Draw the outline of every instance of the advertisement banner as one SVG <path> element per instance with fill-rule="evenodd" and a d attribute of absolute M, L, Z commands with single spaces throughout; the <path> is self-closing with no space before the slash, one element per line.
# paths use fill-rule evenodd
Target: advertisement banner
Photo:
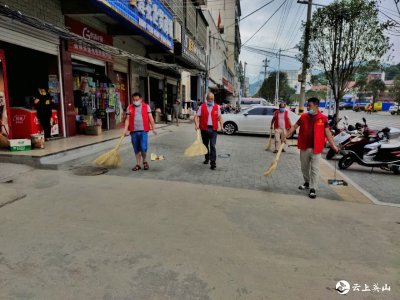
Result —
<path fill-rule="evenodd" d="M 195 68 L 202 70 L 206 70 L 206 53 L 204 49 L 200 45 L 197 41 L 195 41 L 191 35 L 186 31 L 184 27 L 182 27 L 182 44 L 181 51 L 177 49 L 179 53 L 174 53 L 179 56 L 180 56 L 191 63 Z"/>
<path fill-rule="evenodd" d="M 169 50 L 173 50 L 173 14 L 162 4 L 160 0 L 143 0 L 131 1 L 109 0 L 98 0 L 97 3 L 102 4 L 101 7 L 106 13 L 117 19 L 119 19 L 128 25 L 130 25 L 143 34 L 146 38 L 149 37 L 156 43 L 160 44 Z"/>
<path fill-rule="evenodd" d="M 66 25 L 70 30 L 72 32 L 83 37 L 88 40 L 92 40 L 105 45 L 113 46 L 113 37 L 105 34 L 99 31 L 80 22 L 66 16 Z M 85 43 L 81 42 L 74 42 L 70 41 L 68 44 L 68 51 L 78 54 L 98 59 L 104 61 L 113 62 L 113 57 L 108 53 L 99 49 L 88 47 Z"/>

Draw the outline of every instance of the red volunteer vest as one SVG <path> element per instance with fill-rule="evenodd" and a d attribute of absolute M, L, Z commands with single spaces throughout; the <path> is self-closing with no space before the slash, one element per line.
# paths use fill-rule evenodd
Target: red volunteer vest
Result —
<path fill-rule="evenodd" d="M 146 132 L 150 131 L 149 117 L 148 112 L 148 106 L 147 104 L 142 102 L 141 108 L 142 112 L 143 124 L 144 131 Z M 129 106 L 130 120 L 129 127 L 129 131 L 132 132 L 134 131 L 134 126 L 135 112 L 136 108 L 134 104 L 130 104 Z"/>
<path fill-rule="evenodd" d="M 201 110 L 200 123 L 199 125 L 201 130 L 208 130 L 208 120 L 209 114 L 206 103 L 203 103 L 201 106 Z M 218 130 L 218 106 L 219 105 L 215 104 L 214 105 L 211 112 L 212 125 L 214 130 Z"/>
<path fill-rule="evenodd" d="M 278 119 L 279 109 L 274 112 L 275 116 L 274 125 L 274 129 L 278 129 L 279 128 L 279 124 Z M 291 128 L 290 127 L 290 125 L 288 116 L 288 112 L 286 109 L 284 113 L 285 121 L 285 129 Z"/>
<path fill-rule="evenodd" d="M 323 152 L 325 141 L 325 124 L 328 118 L 319 112 L 318 111 L 317 119 L 314 126 L 314 154 L 318 154 Z M 304 113 L 300 119 L 300 127 L 298 139 L 298 148 L 301 150 L 307 150 L 307 140 L 308 128 L 310 116 L 308 113 Z"/>

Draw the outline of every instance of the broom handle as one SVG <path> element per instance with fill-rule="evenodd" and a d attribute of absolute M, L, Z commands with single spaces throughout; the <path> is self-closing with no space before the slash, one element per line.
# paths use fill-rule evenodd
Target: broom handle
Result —
<path fill-rule="evenodd" d="M 276 159 L 277 160 L 279 160 L 280 155 L 284 147 L 285 143 L 281 143 L 281 145 L 277 154 Z"/>
<path fill-rule="evenodd" d="M 125 136 L 126 135 L 122 135 L 122 136 L 119 141 L 115 149 L 115 150 L 119 150 L 118 149 L 120 146 Z"/>
<path fill-rule="evenodd" d="M 200 130 L 197 130 L 197 140 L 201 141 L 200 140 Z"/>

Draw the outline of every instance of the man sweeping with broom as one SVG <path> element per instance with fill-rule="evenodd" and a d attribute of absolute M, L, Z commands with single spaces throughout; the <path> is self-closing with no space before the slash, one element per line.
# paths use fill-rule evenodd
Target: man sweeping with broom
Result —
<path fill-rule="evenodd" d="M 286 136 L 287 130 L 291 128 L 291 122 L 288 116 L 288 112 L 289 111 L 285 110 L 286 104 L 284 103 L 280 103 L 279 106 L 279 110 L 275 110 L 274 116 L 271 121 L 271 133 L 273 128 L 274 128 L 275 132 L 274 137 L 275 135 L 275 151 L 272 153 L 278 153 L 278 146 L 280 141 Z M 286 152 L 285 149 L 282 149 L 282 152 Z"/>
<path fill-rule="evenodd" d="M 149 166 L 146 158 L 148 146 L 148 133 L 150 130 L 150 124 L 154 135 L 158 135 L 155 129 L 155 123 L 152 115 L 150 106 L 142 102 L 142 96 L 138 93 L 134 93 L 132 97 L 133 99 L 133 104 L 129 105 L 126 113 L 127 117 L 125 121 L 125 128 L 123 134 L 124 137 L 130 130 L 131 139 L 132 143 L 135 153 L 137 164 L 132 170 L 136 171 L 141 169 L 141 159 L 143 159 L 143 164 L 144 170 L 148 170 Z"/>
<path fill-rule="evenodd" d="M 332 148 L 336 153 L 338 150 L 333 140 L 327 121 L 327 116 L 323 115 L 319 110 L 319 99 L 315 98 L 308 99 L 307 107 L 308 113 L 304 113 L 297 122 L 287 133 L 282 142 L 286 144 L 286 138 L 290 136 L 300 127 L 298 139 L 298 147 L 300 151 L 301 170 L 305 181 L 303 185 L 299 186 L 299 189 L 303 190 L 310 189 L 309 197 L 314 199 L 316 196 L 316 190 L 318 182 L 319 170 L 319 165 L 321 154 L 324 148 L 325 141 L 325 137 L 327 138 Z"/>
<path fill-rule="evenodd" d="M 208 164 L 211 159 L 211 168 L 212 170 L 216 169 L 216 157 L 217 159 L 216 147 L 218 124 L 219 121 L 223 134 L 225 131 L 223 125 L 223 119 L 221 115 L 221 111 L 218 105 L 214 103 L 214 93 L 207 93 L 207 102 L 202 104 L 194 117 L 194 119 L 196 130 L 201 130 L 201 134 L 203 143 L 207 148 L 208 152 L 205 156 L 204 164 Z"/>

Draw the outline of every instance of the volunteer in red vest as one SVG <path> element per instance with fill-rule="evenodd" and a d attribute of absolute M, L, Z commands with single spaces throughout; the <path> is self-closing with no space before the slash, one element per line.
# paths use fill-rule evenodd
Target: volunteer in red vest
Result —
<path fill-rule="evenodd" d="M 275 111 L 274 116 L 272 119 L 271 124 L 271 131 L 274 127 L 275 145 L 275 149 L 274 153 L 278 153 L 278 145 L 282 138 L 283 140 L 286 135 L 287 131 L 287 130 L 291 128 L 291 122 L 288 116 L 288 112 L 289 111 L 285 110 L 286 104 L 284 103 L 280 103 L 279 105 L 279 109 Z M 286 152 L 284 148 L 281 152 Z"/>
<path fill-rule="evenodd" d="M 131 170 L 136 171 L 141 169 L 141 159 L 143 159 L 143 166 L 144 170 L 148 170 L 149 166 L 146 157 L 148 146 L 148 133 L 152 127 L 153 135 L 157 135 L 155 128 L 155 123 L 152 115 L 150 106 L 142 102 L 142 96 L 138 93 L 134 93 L 132 97 L 133 99 L 133 104 L 129 105 L 126 112 L 127 116 L 125 123 L 125 128 L 123 134 L 125 135 L 130 132 L 132 144 L 134 149 L 137 162 L 137 165 Z"/>
<path fill-rule="evenodd" d="M 207 101 L 201 105 L 196 114 L 194 119 L 195 123 L 196 130 L 201 130 L 201 134 L 203 143 L 207 148 L 208 152 L 205 156 L 204 164 L 208 164 L 211 160 L 211 168 L 213 171 L 216 167 L 216 157 L 217 159 L 216 147 L 218 124 L 220 124 L 223 134 L 225 131 L 223 127 L 223 119 L 221 115 L 221 111 L 218 105 L 214 103 L 214 93 L 207 93 Z"/>
<path fill-rule="evenodd" d="M 282 142 L 286 142 L 286 138 L 292 135 L 300 126 L 298 138 L 298 147 L 300 151 L 301 168 L 305 183 L 298 187 L 302 190 L 310 189 L 309 197 L 314 199 L 316 196 L 316 191 L 318 182 L 319 170 L 319 166 L 321 154 L 324 148 L 325 141 L 325 137 L 328 139 L 329 143 L 334 151 L 339 152 L 333 140 L 327 121 L 327 116 L 323 115 L 319 110 L 319 99 L 315 98 L 309 98 L 307 105 L 308 113 L 304 113 L 297 122 L 287 133 L 285 138 Z"/>

